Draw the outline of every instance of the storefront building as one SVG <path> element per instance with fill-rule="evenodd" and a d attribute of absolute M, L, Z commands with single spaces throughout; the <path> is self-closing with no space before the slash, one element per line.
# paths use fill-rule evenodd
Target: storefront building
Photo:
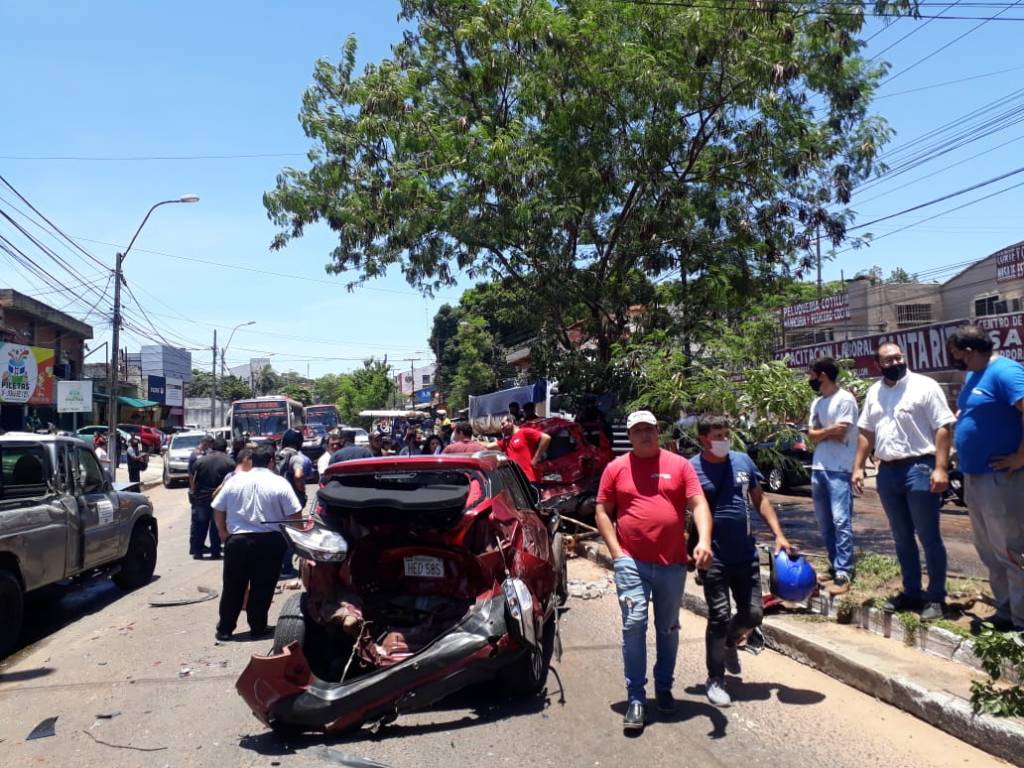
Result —
<path fill-rule="evenodd" d="M 44 428 L 51 424 L 58 429 L 73 429 L 77 417 L 73 414 L 57 412 L 57 380 L 77 380 L 82 376 L 85 341 L 94 338 L 91 326 L 37 300 L 11 289 L 2 289 L 0 293 L 0 430 L 6 431 Z"/>

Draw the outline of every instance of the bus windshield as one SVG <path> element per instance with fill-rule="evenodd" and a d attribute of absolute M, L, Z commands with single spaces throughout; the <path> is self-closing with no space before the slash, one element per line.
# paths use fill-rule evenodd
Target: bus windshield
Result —
<path fill-rule="evenodd" d="M 310 406 L 306 408 L 306 418 L 307 422 L 310 426 L 319 425 L 324 427 L 329 430 L 338 426 L 338 415 L 335 406 L 324 406 L 322 407 Z"/>
<path fill-rule="evenodd" d="M 283 407 L 277 408 L 269 407 L 264 410 L 235 410 L 232 415 L 232 433 L 235 438 L 241 438 L 244 433 L 254 436 L 281 435 L 289 428 L 287 408 Z"/>

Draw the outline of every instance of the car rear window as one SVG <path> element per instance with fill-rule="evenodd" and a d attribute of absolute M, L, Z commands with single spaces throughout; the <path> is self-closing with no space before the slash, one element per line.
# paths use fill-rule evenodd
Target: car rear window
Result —
<path fill-rule="evenodd" d="M 48 461 L 45 449 L 40 445 L 17 446 L 0 446 L 0 500 L 43 496 L 47 491 Z"/>
<path fill-rule="evenodd" d="M 354 490 L 371 490 L 379 493 L 382 498 L 427 496 L 431 492 L 443 492 L 448 489 L 457 495 L 465 490 L 465 509 L 472 509 L 486 497 L 486 487 L 483 476 L 479 472 L 464 470 L 424 470 L 418 471 L 396 470 L 389 471 L 334 475 L 330 479 L 331 484 Z"/>
<path fill-rule="evenodd" d="M 200 443 L 203 437 L 202 435 L 191 435 L 189 436 L 176 436 L 172 438 L 171 449 L 187 449 L 197 447 Z"/>

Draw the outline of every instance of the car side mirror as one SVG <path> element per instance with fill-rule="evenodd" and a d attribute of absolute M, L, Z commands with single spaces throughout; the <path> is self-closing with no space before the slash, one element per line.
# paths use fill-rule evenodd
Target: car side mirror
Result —
<path fill-rule="evenodd" d="M 534 507 L 539 507 L 541 502 L 541 498 L 540 493 L 536 486 L 532 485 L 529 485 L 530 494 Z"/>

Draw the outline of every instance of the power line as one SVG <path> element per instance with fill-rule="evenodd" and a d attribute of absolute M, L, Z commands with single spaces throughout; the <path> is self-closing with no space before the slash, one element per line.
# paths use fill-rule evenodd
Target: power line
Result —
<path fill-rule="evenodd" d="M 94 162 L 183 161 L 220 160 L 308 157 L 306 153 L 247 153 L 245 154 L 212 154 L 190 155 L 150 155 L 116 156 L 51 155 L 0 155 L 0 159 L 15 161 L 77 161 Z"/>
<path fill-rule="evenodd" d="M 1018 66 L 979 74 L 963 78 L 955 79 L 886 94 L 874 97 L 874 100 L 880 100 L 938 88 L 985 78 L 1022 70 L 1024 66 Z"/>
<path fill-rule="evenodd" d="M 679 0 L 610 0 L 610 2 L 629 5 L 656 7 L 671 7 L 746 12 L 768 11 L 767 6 L 758 4 L 755 0 L 735 0 L 729 4 L 716 4 L 709 2 L 698 3 Z M 872 10 L 865 10 L 861 2 L 853 2 L 848 5 L 851 9 L 858 8 L 862 11 L 838 12 L 830 7 L 835 6 L 843 7 L 843 3 L 833 3 L 808 5 L 804 11 L 794 8 L 779 8 L 772 6 L 779 12 L 787 12 L 799 15 L 827 12 L 835 16 L 888 18 L 897 19 L 910 17 L 905 13 L 879 13 Z M 936 19 L 957 21 L 1024 21 L 1024 17 L 980 16 L 959 16 L 918 14 L 911 17 L 915 19 Z M 1004 11 L 1016 4 L 1005 7 Z"/>

